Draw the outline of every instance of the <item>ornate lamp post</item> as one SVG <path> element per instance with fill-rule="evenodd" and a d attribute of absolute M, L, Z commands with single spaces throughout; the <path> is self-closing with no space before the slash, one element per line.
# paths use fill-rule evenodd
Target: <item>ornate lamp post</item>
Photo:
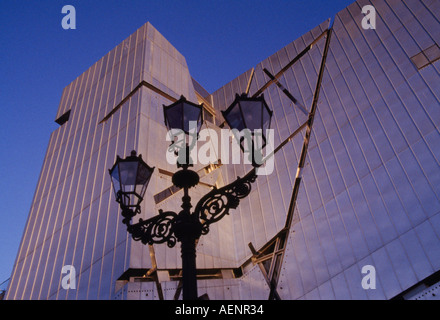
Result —
<path fill-rule="evenodd" d="M 184 193 L 181 206 L 182 210 L 178 213 L 159 210 L 159 214 L 147 220 L 140 219 L 137 223 L 130 222 L 140 211 L 140 204 L 154 169 L 148 166 L 142 159 L 141 155 L 137 156 L 135 150 L 125 159 L 117 158 L 115 165 L 109 170 L 117 201 L 120 205 L 122 211 L 123 221 L 134 240 L 140 241 L 145 244 L 166 243 L 170 247 L 174 247 L 177 241 L 181 242 L 183 293 L 183 300 L 193 300 L 198 298 L 197 291 L 196 264 L 196 241 L 200 236 L 209 233 L 209 225 L 222 219 L 232 209 L 236 209 L 241 199 L 246 197 L 251 192 L 251 183 L 256 180 L 255 162 L 253 161 L 254 168 L 245 176 L 219 189 L 215 188 L 201 198 L 191 213 L 191 200 L 188 190 L 199 183 L 199 175 L 191 169 L 189 151 L 190 147 L 186 144 L 185 157 L 179 157 L 177 167 L 182 169 L 173 174 L 172 181 L 175 186 L 183 189 Z M 239 130 L 248 129 L 252 131 L 259 129 L 269 129 L 272 114 L 263 98 L 248 98 L 244 96 L 237 96 L 235 101 L 223 114 L 231 128 Z M 202 124 L 202 106 L 188 102 L 182 95 L 181 99 L 169 106 L 164 106 L 164 117 L 166 126 L 170 129 L 179 129 L 190 135 L 189 121 L 197 121 L 196 132 L 191 133 L 197 136 Z"/>

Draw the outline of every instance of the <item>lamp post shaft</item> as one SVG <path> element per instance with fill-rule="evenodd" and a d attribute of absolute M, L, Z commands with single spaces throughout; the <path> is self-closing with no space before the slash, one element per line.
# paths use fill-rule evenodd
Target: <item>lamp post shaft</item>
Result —
<path fill-rule="evenodd" d="M 173 227 L 174 233 L 181 244 L 182 272 L 183 296 L 183 300 L 195 300 L 198 298 L 197 289 L 196 257 L 196 240 L 201 236 L 202 226 L 198 218 L 190 213 L 191 205 L 191 199 L 188 194 L 188 187 L 184 187 L 184 195 L 182 198 L 182 210 L 177 217 Z"/>
<path fill-rule="evenodd" d="M 181 240 L 181 246 L 182 268 L 182 273 L 183 295 L 183 300 L 195 300 L 198 298 L 197 287 L 196 261 L 196 245 L 195 247 L 196 240 L 192 235 L 186 235 Z"/>

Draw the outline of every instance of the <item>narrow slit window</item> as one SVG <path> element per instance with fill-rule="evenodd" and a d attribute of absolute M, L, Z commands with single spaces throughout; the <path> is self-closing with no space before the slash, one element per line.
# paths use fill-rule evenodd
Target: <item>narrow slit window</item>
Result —
<path fill-rule="evenodd" d="M 55 120 L 55 122 L 61 126 L 68 121 L 70 116 L 71 110 L 69 110 L 62 115 L 62 116 Z"/>
<path fill-rule="evenodd" d="M 411 56 L 411 60 L 413 63 L 417 68 L 419 70 L 431 64 L 440 59 L 440 50 L 439 45 L 435 44 L 430 47 L 426 49 L 412 57 Z"/>
<path fill-rule="evenodd" d="M 165 200 L 180 190 L 182 190 L 181 189 L 173 185 L 172 186 L 155 195 L 154 196 L 155 203 L 157 204 Z"/>

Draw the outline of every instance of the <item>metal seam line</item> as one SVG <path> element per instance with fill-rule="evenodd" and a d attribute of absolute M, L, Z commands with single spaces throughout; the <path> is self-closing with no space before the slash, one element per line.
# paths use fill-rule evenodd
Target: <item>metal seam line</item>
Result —
<path fill-rule="evenodd" d="M 316 85 L 311 108 L 307 122 L 307 127 L 297 171 L 289 209 L 284 229 L 289 230 L 291 226 L 297 198 L 301 181 L 302 170 L 304 167 L 308 146 L 310 141 L 311 131 L 313 124 L 318 102 L 321 86 L 325 65 L 329 47 L 332 31 L 332 25 L 330 21 L 329 27 L 326 31 L 327 37 L 322 57 L 321 64 Z M 281 254 L 281 259 L 278 265 L 278 270 L 274 273 L 277 277 L 271 279 L 272 287 L 269 296 L 269 300 L 274 299 L 280 273 L 281 266 L 284 259 L 286 245 L 284 247 Z M 289 232 L 287 232 L 285 241 L 287 241 Z"/>
<path fill-rule="evenodd" d="M 285 227 L 279 231 L 275 237 L 269 241 L 270 242 L 274 241 L 275 238 L 275 249 L 273 253 L 266 256 L 272 255 L 272 260 L 270 266 L 269 275 L 262 264 L 262 260 L 258 261 L 256 260 L 256 256 L 259 252 L 255 250 L 252 243 L 249 243 L 249 247 L 253 255 L 252 259 L 259 267 L 270 289 L 269 299 L 281 299 L 277 291 L 277 285 L 281 267 L 284 256 L 288 234 L 293 218 L 294 206 L 297 196 L 301 179 L 302 170 L 304 166 L 308 145 L 310 140 L 311 130 L 319 96 L 319 91 L 321 84 L 328 48 L 331 28 L 326 30 L 305 49 L 310 49 L 323 35 L 328 34 L 321 62 L 320 73 L 319 73 L 312 103 L 311 111 L 309 114 L 309 118 L 275 149 L 268 155 L 264 159 L 263 163 L 277 152 L 305 127 L 308 126 L 304 140 L 302 151 L 296 174 L 295 181 Z M 271 79 L 272 83 L 278 83 L 277 79 L 273 76 L 265 69 L 266 74 L 268 74 Z M 284 244 L 280 250 L 279 246 L 282 236 Z M 287 68 L 285 67 L 281 74 L 280 72 L 276 75 L 279 77 Z M 276 260 L 279 255 L 280 260 Z M 296 60 L 298 61 L 300 57 Z"/>
<path fill-rule="evenodd" d="M 320 35 L 309 45 L 305 48 L 293 59 L 277 73 L 273 78 L 277 79 L 303 56 L 313 47 L 313 45 L 317 43 L 323 36 L 327 34 L 328 30 L 326 30 Z M 274 83 L 274 80 L 270 80 L 257 91 L 252 97 L 257 97 L 273 83 Z"/>
<path fill-rule="evenodd" d="M 169 100 L 173 102 L 177 102 L 177 99 L 168 94 L 144 80 L 142 80 L 126 97 L 122 99 L 120 103 L 113 108 L 99 123 L 100 124 L 108 120 L 121 106 L 125 103 L 143 86 L 144 86 L 159 94 Z"/>

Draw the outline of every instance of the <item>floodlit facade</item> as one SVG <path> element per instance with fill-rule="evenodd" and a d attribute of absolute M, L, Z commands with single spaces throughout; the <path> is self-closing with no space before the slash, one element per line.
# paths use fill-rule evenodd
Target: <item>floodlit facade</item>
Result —
<path fill-rule="evenodd" d="M 121 221 L 120 211 L 114 197 L 108 172 L 118 155 L 124 157 L 135 149 L 149 165 L 156 167 L 142 204 L 142 219 L 156 215 L 159 209 L 176 210 L 180 207 L 182 192 L 171 186 L 171 175 L 177 169 L 165 160 L 168 146 L 162 108 L 184 95 L 189 101 L 204 103 L 205 127 L 218 131 L 224 126 L 221 114 L 233 101 L 236 93 L 263 94 L 273 112 L 274 146 L 281 146 L 274 154 L 274 172 L 258 177 L 249 196 L 241 201 L 239 207 L 211 228 L 210 232 L 200 238 L 197 247 L 198 291 L 212 299 L 409 299 L 438 297 L 440 259 L 440 2 L 433 0 L 359 0 L 337 14 L 332 22 L 332 32 L 327 32 L 329 21 L 323 23 L 213 93 L 209 93 L 192 78 L 185 59 L 151 24 L 147 23 L 111 51 L 64 89 L 56 119 L 60 126 L 52 134 L 5 299 L 180 299 L 180 246 L 171 249 L 164 245 L 145 246 L 131 239 Z M 214 186 L 221 187 L 248 173 L 249 164 L 199 164 L 194 165 L 203 183 L 190 190 L 193 204 Z M 366 4 L 375 8 L 375 28 L 364 28 L 366 14 L 361 11 Z M 306 122 L 313 104 L 316 108 L 310 140 L 305 143 Z M 299 167 L 301 154 L 306 144 L 307 155 L 304 165 Z M 297 178 L 301 178 L 297 195 L 292 195 Z M 320 67 L 324 60 L 326 65 L 320 78 Z M 65 276 L 73 275 L 66 288 Z"/>

